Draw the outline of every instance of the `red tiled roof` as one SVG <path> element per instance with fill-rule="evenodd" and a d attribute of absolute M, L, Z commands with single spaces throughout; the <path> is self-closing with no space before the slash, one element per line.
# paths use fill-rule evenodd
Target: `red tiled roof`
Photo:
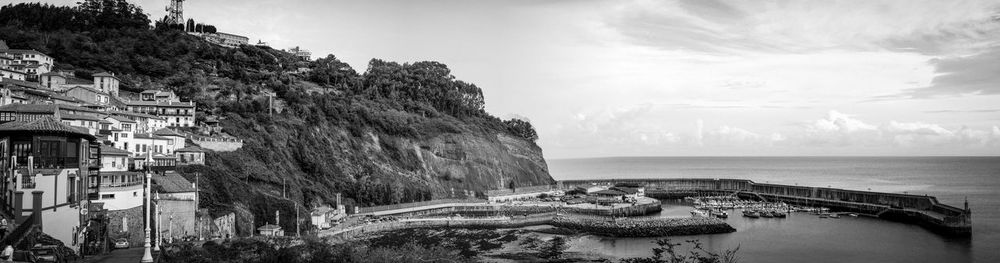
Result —
<path fill-rule="evenodd" d="M 206 150 L 200 147 L 191 145 L 193 146 L 190 146 L 179 149 L 177 149 L 173 152 L 206 152 Z"/>
<path fill-rule="evenodd" d="M 84 128 L 70 126 L 65 124 L 51 116 L 46 116 L 39 119 L 28 121 L 14 121 L 0 124 L 0 133 L 5 132 L 9 132 L 21 134 L 26 133 L 44 133 L 65 134 L 82 136 L 90 140 L 94 140 L 97 138 L 90 134 Z"/>
<path fill-rule="evenodd" d="M 129 151 L 123 150 L 106 145 L 101 145 L 100 150 L 101 148 L 101 154 L 104 155 L 112 155 L 123 156 L 127 156 L 131 154 Z"/>
<path fill-rule="evenodd" d="M 163 128 L 153 132 L 154 135 L 165 136 L 169 136 L 184 137 L 184 135 L 177 132 L 171 129 L 167 128 Z"/>
<path fill-rule="evenodd" d="M 32 113 L 54 114 L 58 108 L 58 106 L 54 104 L 10 104 L 8 105 L 0 106 L 0 112 Z"/>
<path fill-rule="evenodd" d="M 172 172 L 167 171 L 165 175 L 159 176 L 153 176 L 152 180 L 154 184 L 160 187 L 161 192 L 168 193 L 195 192 L 196 190 L 189 181 L 179 174 Z"/>

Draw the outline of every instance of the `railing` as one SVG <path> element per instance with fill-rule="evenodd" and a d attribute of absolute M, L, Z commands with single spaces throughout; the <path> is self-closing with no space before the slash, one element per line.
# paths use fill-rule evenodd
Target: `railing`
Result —
<path fill-rule="evenodd" d="M 539 185 L 535 186 L 519 187 L 512 189 L 505 189 L 487 190 L 486 195 L 491 197 L 498 196 L 517 194 L 532 193 L 544 192 L 552 190 L 557 187 L 554 185 Z"/>
<path fill-rule="evenodd" d="M 33 164 L 34 164 L 33 168 L 40 169 L 54 169 L 71 168 L 75 168 L 79 167 L 79 159 L 76 157 L 34 157 Z"/>
<path fill-rule="evenodd" d="M 19 247 L 20 243 L 37 227 L 34 223 L 38 215 L 33 213 L 29 216 L 12 231 L 1 240 L 0 241 L 0 246 L 5 247 L 9 245 L 13 247 Z M 30 247 L 30 243 L 28 247 Z"/>
<path fill-rule="evenodd" d="M 123 188 L 143 185 L 144 182 L 140 181 L 136 181 L 136 182 L 113 183 L 101 183 L 100 185 L 100 189 L 115 188 Z"/>
<path fill-rule="evenodd" d="M 21 184 L 21 188 L 26 189 L 32 189 L 36 188 L 36 182 L 28 176 L 23 176 L 24 179 L 22 180 Z"/>
<path fill-rule="evenodd" d="M 418 207 L 425 206 L 445 204 L 454 203 L 483 203 L 485 200 L 471 199 L 439 199 L 435 200 L 425 201 L 420 202 L 406 203 L 390 205 L 379 206 L 365 207 L 359 207 L 360 213 L 369 213 L 385 211 Z"/>

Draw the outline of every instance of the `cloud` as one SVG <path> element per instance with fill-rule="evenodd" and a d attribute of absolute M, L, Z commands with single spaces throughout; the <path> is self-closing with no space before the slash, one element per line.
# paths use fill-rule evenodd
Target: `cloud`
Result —
<path fill-rule="evenodd" d="M 869 124 L 850 115 L 830 110 L 828 117 L 817 120 L 806 126 L 803 133 L 799 134 L 797 138 L 782 141 L 783 146 L 833 147 L 890 148 L 905 149 L 922 148 L 927 149 L 936 148 L 949 150 L 971 148 L 984 148 L 1000 146 L 1000 133 L 994 125 L 993 131 L 972 129 L 965 126 L 955 129 L 949 129 L 937 124 L 922 122 L 906 122 L 892 121 L 878 126 Z"/>
<path fill-rule="evenodd" d="M 998 3 L 990 0 L 950 1 L 927 1 L 917 2 L 906 0 L 884 1 L 692 1 L 681 0 L 669 1 L 638 0 L 624 2 L 607 23 L 632 42 L 665 49 L 680 49 L 713 52 L 739 51 L 743 50 L 797 52 L 827 49 L 871 50 L 880 49 L 909 51 L 930 54 L 987 46 L 989 42 L 994 42 L 1000 27 L 995 20 Z"/>
<path fill-rule="evenodd" d="M 867 144 L 879 136 L 880 132 L 877 127 L 854 118 L 850 115 L 841 113 L 837 111 L 830 111 L 826 118 L 816 120 L 810 123 L 805 125 L 804 129 L 799 136 L 799 142 L 804 145 L 813 146 L 847 146 L 861 144 Z"/>
<path fill-rule="evenodd" d="M 546 150 L 555 149 L 563 155 L 605 156 L 626 155 L 756 155 L 797 153 L 808 155 L 836 154 L 841 155 L 864 155 L 874 153 L 897 155 L 977 154 L 1000 154 L 1000 128 L 993 126 L 987 128 L 953 127 L 923 121 L 889 121 L 879 124 L 866 121 L 858 116 L 834 110 L 829 111 L 825 117 L 799 123 L 779 131 L 760 131 L 725 124 L 709 127 L 703 119 L 694 119 L 686 126 L 671 118 L 660 115 L 673 109 L 669 107 L 658 108 L 654 105 L 644 104 L 635 106 L 607 109 L 596 112 L 578 114 L 572 123 L 561 125 L 555 133 L 549 133 L 542 137 Z"/>
<path fill-rule="evenodd" d="M 898 97 L 911 98 L 926 98 L 938 96 L 981 95 L 995 95 L 1000 94 L 1000 62 L 1000 45 L 987 52 L 972 55 L 939 59 L 934 59 L 929 63 L 935 67 L 935 75 L 930 86 L 903 91 Z"/>

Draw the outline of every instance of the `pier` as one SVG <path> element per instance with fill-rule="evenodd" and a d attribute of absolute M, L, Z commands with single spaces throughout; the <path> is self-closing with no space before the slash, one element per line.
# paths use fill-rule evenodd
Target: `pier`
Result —
<path fill-rule="evenodd" d="M 708 179 L 686 178 L 684 179 L 609 179 L 587 180 L 567 180 L 559 182 L 563 189 L 583 188 L 599 185 L 630 184 L 645 187 L 647 197 L 671 199 L 702 195 L 726 195 L 731 194 L 741 198 L 771 202 L 782 202 L 796 205 L 829 208 L 833 211 L 858 213 L 886 219 L 918 224 L 945 235 L 970 236 L 972 228 L 971 213 L 966 202 L 964 209 L 940 203 L 934 196 L 873 192 L 821 187 L 798 186 L 760 183 L 742 179 Z"/>

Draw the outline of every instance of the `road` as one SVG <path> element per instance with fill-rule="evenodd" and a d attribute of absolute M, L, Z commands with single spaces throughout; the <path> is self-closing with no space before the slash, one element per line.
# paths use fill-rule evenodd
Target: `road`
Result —
<path fill-rule="evenodd" d="M 138 247 L 139 248 L 119 249 L 113 250 L 112 252 L 104 255 L 89 256 L 81 261 L 79 262 L 92 263 L 135 263 L 140 262 L 144 253 L 144 248 Z M 156 258 L 156 254 L 154 252 L 154 258 Z"/>

